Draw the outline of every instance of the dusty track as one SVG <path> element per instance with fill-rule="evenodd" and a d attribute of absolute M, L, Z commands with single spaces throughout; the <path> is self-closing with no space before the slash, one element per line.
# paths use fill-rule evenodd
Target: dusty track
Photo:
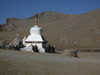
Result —
<path fill-rule="evenodd" d="M 92 52 L 94 53 L 84 52 L 80 52 L 78 55 L 80 58 L 71 57 L 67 56 L 61 54 L 61 52 L 57 52 L 56 54 L 43 53 L 36 53 L 20 51 L 4 50 L 0 50 L 0 75 L 48 75 L 46 74 L 51 75 L 67 75 L 65 74 L 70 75 L 99 75 L 100 73 L 99 68 L 100 70 L 100 53 Z"/>

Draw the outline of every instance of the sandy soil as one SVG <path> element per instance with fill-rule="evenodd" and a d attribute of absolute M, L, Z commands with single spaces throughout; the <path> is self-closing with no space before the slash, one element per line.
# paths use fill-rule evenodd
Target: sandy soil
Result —
<path fill-rule="evenodd" d="M 5 50 L 0 50 L 0 75 L 99 75 L 100 73 L 100 53 L 92 52 L 94 53 L 86 52 L 88 53 L 84 52 L 81 52 L 78 54 L 79 58 L 72 57 L 63 55 L 63 54 L 60 53 L 62 52 L 58 52 L 54 54 L 50 53 L 37 53 L 21 51 Z"/>

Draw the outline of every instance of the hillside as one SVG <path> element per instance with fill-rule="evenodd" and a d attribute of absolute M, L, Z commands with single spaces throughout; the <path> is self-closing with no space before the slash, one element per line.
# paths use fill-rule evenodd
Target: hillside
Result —
<path fill-rule="evenodd" d="M 100 35 L 100 9 L 98 9 L 96 10 L 79 15 L 77 15 L 65 14 L 51 11 L 47 12 L 40 13 L 39 16 L 38 23 L 39 21 L 39 26 L 43 28 L 43 30 L 42 34 L 46 39 L 48 42 L 48 44 L 54 45 L 58 48 L 62 49 L 63 47 L 63 49 L 68 48 L 100 48 L 100 39 L 99 41 Z M 9 42 L 15 38 L 16 36 L 16 32 L 19 31 L 20 38 L 23 38 L 24 34 L 27 34 L 27 37 L 30 33 L 30 29 L 33 25 L 34 27 L 34 22 L 35 20 L 34 15 L 31 17 L 22 19 L 14 18 L 9 19 L 11 20 L 9 24 L 6 26 L 6 30 L 7 28 L 9 32 L 0 32 L 0 39 Z"/>

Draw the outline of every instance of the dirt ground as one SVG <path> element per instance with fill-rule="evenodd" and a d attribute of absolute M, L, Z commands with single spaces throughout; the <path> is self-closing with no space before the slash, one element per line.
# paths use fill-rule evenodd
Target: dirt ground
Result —
<path fill-rule="evenodd" d="M 58 52 L 54 54 L 52 53 L 38 53 L 22 51 L 5 50 L 2 50 L 1 48 L 0 53 L 0 75 L 99 75 L 100 73 L 100 53 L 92 52 L 79 52 L 78 56 L 80 57 L 78 58 L 73 57 L 62 55 L 64 54 L 60 54 L 63 52 Z"/>

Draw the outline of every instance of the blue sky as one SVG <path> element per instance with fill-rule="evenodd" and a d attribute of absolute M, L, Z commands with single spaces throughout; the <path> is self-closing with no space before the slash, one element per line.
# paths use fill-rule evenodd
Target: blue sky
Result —
<path fill-rule="evenodd" d="M 27 18 L 32 16 L 37 13 L 41 13 L 47 11 L 53 11 L 69 14 L 81 14 L 95 10 L 100 8 L 100 0 L 0 0 L 0 24 L 6 23 L 6 19 L 7 17 L 12 18 L 12 17 L 15 18 Z"/>

